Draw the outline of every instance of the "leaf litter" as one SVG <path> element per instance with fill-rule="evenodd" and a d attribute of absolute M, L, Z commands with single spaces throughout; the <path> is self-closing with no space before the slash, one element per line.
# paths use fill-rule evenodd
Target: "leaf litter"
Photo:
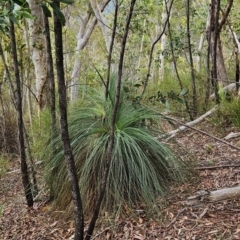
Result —
<path fill-rule="evenodd" d="M 232 199 L 214 203 L 209 203 L 202 206 L 193 207 L 186 206 L 185 201 L 197 191 L 202 190 L 210 191 L 228 187 L 238 186 L 240 179 L 240 152 L 226 145 L 192 130 L 189 130 L 176 136 L 176 140 L 190 153 L 196 156 L 199 169 L 197 167 L 198 176 L 195 181 L 172 187 L 166 197 L 166 202 L 163 207 L 159 207 L 159 220 L 157 221 L 149 216 L 146 216 L 142 210 L 136 210 L 138 217 L 120 218 L 113 220 L 106 217 L 99 220 L 92 239 L 97 240 L 111 240 L 115 239 L 124 240 L 188 240 L 217 240 L 221 239 L 234 240 L 240 239 L 240 206 L 239 199 Z M 0 240 L 22 240 L 40 240 L 73 239 L 74 227 L 73 221 L 65 221 L 49 213 L 50 206 L 44 198 L 35 203 L 33 209 L 30 209 L 26 206 L 21 182 L 21 175 L 18 170 L 19 164 L 15 159 L 12 163 L 12 168 L 6 176 L 0 179 Z M 216 134 L 210 123 L 204 122 L 198 126 L 203 130 Z M 240 137 L 228 140 L 233 145 L 240 146 Z"/>

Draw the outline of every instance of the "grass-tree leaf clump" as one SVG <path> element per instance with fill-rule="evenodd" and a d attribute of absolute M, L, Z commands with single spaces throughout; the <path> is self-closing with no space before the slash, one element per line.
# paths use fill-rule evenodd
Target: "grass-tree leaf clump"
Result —
<path fill-rule="evenodd" d="M 152 206 L 157 196 L 161 196 L 173 181 L 182 181 L 182 162 L 163 144 L 153 136 L 157 134 L 146 123 L 148 119 L 152 120 L 159 119 L 159 115 L 145 107 L 127 100 L 127 98 L 122 97 L 117 116 L 116 122 L 113 154 L 107 183 L 105 196 L 102 206 L 102 210 L 114 213 L 127 207 L 135 207 L 139 204 L 144 204 L 144 206 Z M 79 177 L 79 183 L 85 211 L 90 213 L 93 208 L 100 191 L 100 187 L 105 168 L 107 148 L 110 132 L 110 128 L 113 105 L 112 100 L 115 91 L 109 91 L 113 95 L 106 100 L 104 94 L 97 92 L 89 98 L 84 103 L 69 110 L 69 131 L 71 138 L 71 143 Z M 67 173 L 61 142 L 60 136 L 56 135 L 49 146 L 49 150 L 53 150 L 54 154 L 47 161 L 46 167 L 47 173 L 47 181 L 52 192 L 55 198 L 55 204 L 60 209 L 69 209 L 71 198 L 70 190 Z"/>

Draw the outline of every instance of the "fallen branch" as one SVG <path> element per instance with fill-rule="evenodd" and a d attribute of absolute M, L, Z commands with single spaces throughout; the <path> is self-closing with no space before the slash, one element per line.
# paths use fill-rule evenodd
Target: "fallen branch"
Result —
<path fill-rule="evenodd" d="M 228 139 L 236 138 L 240 136 L 240 132 L 236 133 L 230 132 L 232 133 L 228 134 L 225 138 L 224 136 L 224 140 L 230 140 Z"/>
<path fill-rule="evenodd" d="M 182 125 L 182 127 L 190 128 L 191 129 L 207 136 L 212 138 L 229 146 L 235 149 L 240 150 L 240 148 L 224 140 L 219 138 L 207 133 L 208 132 L 203 131 L 189 125 L 183 123 L 173 118 L 172 118 L 165 116 L 165 118 L 176 122 Z M 162 138 L 162 135 L 160 135 L 156 138 L 158 139 Z M 173 135 L 171 135 L 168 139 L 173 137 Z"/>
<path fill-rule="evenodd" d="M 220 168 L 226 168 L 235 167 L 233 168 L 237 167 L 240 167 L 240 164 L 234 164 L 236 165 L 231 164 L 227 164 L 227 165 L 212 166 L 195 167 L 195 170 L 212 170 Z"/>
<path fill-rule="evenodd" d="M 163 116 L 166 118 L 172 120 L 181 124 L 182 126 L 177 129 L 172 131 L 167 134 L 171 136 L 169 137 L 174 137 L 178 132 L 183 131 L 198 123 L 202 121 L 207 117 L 213 113 L 213 112 L 217 110 L 218 106 L 216 106 L 210 110 L 196 119 L 192 121 L 185 124 L 182 123 L 177 120 L 174 119 L 166 116 Z"/>
<path fill-rule="evenodd" d="M 180 131 L 187 130 L 185 129 L 189 128 L 200 133 L 212 138 L 229 146 L 235 149 L 240 150 L 240 148 L 236 146 L 231 144 L 224 140 L 209 134 L 206 132 L 191 126 L 193 125 L 197 123 L 198 123 L 211 114 L 219 107 L 217 106 L 216 106 L 198 118 L 193 121 L 189 122 L 190 123 L 185 124 L 173 118 L 167 116 L 161 113 L 160 113 L 153 109 L 150 110 L 154 110 L 153 111 L 160 114 L 166 119 L 177 122 L 178 124 L 183 125 L 177 129 L 166 134 L 166 135 L 173 134 L 167 139 L 169 139 L 175 136 L 175 134 L 179 132 Z M 162 134 L 156 137 L 158 140 L 163 138 L 163 136 Z"/>
<path fill-rule="evenodd" d="M 168 228 L 177 221 L 177 219 L 181 213 L 182 213 L 188 208 L 185 208 L 179 211 L 178 212 L 178 213 L 174 219 L 167 225 L 167 229 Z"/>
<path fill-rule="evenodd" d="M 219 189 L 221 190 L 209 191 L 201 190 L 195 193 L 197 194 L 194 196 L 189 197 L 186 202 L 186 205 L 191 206 L 197 206 L 220 201 L 231 199 L 240 198 L 240 186 L 236 187 L 230 188 Z"/>

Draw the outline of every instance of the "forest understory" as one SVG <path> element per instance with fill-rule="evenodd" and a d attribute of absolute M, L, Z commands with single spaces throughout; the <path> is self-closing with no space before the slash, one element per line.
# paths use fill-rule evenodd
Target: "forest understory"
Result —
<path fill-rule="evenodd" d="M 176 239 L 180 240 L 187 239 L 235 240 L 240 239 L 240 206 L 239 199 L 232 199 L 214 203 L 202 204 L 204 205 L 196 207 L 186 205 L 187 198 L 193 195 L 197 190 L 205 190 L 209 191 L 238 186 L 240 177 L 240 152 L 236 149 L 191 129 L 180 133 L 174 138 L 189 154 L 196 157 L 196 177 L 182 185 L 177 187 L 173 187 L 168 194 L 164 206 L 159 209 L 159 215 L 160 217 L 158 222 L 146 216 L 143 212 L 139 212 L 137 217 L 122 218 L 112 221 L 107 216 L 99 220 L 92 239 L 97 240 L 111 239 L 128 240 L 142 240 L 147 239 L 151 240 L 164 239 L 169 240 Z M 47 197 L 41 196 L 42 200 L 35 203 L 33 209 L 28 209 L 25 203 L 21 180 L 21 173 L 19 167 L 18 159 L 12 161 L 11 166 L 6 175 L 0 181 L 0 228 L 0 240 L 29 240 L 27 239 L 40 240 L 73 239 L 74 225 L 74 221 L 65 221 L 49 214 L 50 206 L 46 204 Z M 200 124 L 198 124 L 197 128 L 220 138 L 227 136 L 231 132 L 236 132 L 239 130 L 228 127 L 220 132 L 209 121 L 205 120 Z M 240 137 L 228 140 L 228 142 L 236 146 L 240 147 Z M 174 149 L 174 144 L 170 146 Z"/>

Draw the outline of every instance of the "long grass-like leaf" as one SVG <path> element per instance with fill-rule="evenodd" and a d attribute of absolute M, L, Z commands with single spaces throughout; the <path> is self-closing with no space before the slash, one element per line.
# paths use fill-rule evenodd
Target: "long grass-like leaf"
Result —
<path fill-rule="evenodd" d="M 155 131 L 146 125 L 146 120 L 159 120 L 159 116 L 155 113 L 143 106 L 134 104 L 122 95 L 116 123 L 113 154 L 107 183 L 105 196 L 102 205 L 103 210 L 113 213 L 142 204 L 150 207 L 154 204 L 156 197 L 163 195 L 173 180 L 179 182 L 183 180 L 183 171 L 182 164 L 168 148 L 154 138 Z M 83 198 L 85 212 L 91 211 L 98 196 L 100 191 L 100 186 L 105 169 L 107 148 L 110 132 L 110 127 L 112 112 L 112 101 L 106 100 L 104 95 L 96 91 L 95 95 L 88 98 L 83 106 L 76 106 L 69 110 L 69 131 L 71 138 L 71 143 L 76 163 L 79 179 L 80 190 Z M 55 203 L 58 208 L 65 209 L 70 208 L 70 192 L 63 152 L 61 146 L 61 138 L 57 135 L 49 146 L 50 151 L 54 148 L 54 156 L 50 156 L 46 163 L 46 173 L 47 181 L 52 192 L 55 197 Z M 109 93 L 114 97 L 114 84 L 112 82 Z"/>

